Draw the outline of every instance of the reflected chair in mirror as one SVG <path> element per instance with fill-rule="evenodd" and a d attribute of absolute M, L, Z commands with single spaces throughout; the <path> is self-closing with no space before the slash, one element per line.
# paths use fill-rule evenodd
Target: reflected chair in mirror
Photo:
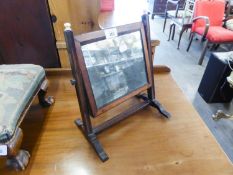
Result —
<path fill-rule="evenodd" d="M 223 27 L 223 21 L 225 14 L 225 1 L 223 0 L 197 0 L 195 4 L 194 15 L 192 22 L 191 37 L 189 44 L 187 48 L 187 51 L 189 51 L 191 45 L 194 37 L 197 34 L 201 36 L 202 37 L 202 41 L 205 41 L 204 47 L 198 62 L 199 65 L 202 65 L 207 48 L 210 43 L 215 44 L 232 43 L 233 41 L 233 31 L 227 29 Z"/>
<path fill-rule="evenodd" d="M 178 45 L 177 49 L 179 49 L 180 44 L 183 33 L 189 29 L 190 27 L 191 29 L 192 23 L 193 9 L 195 1 L 193 0 L 186 0 L 182 8 L 181 7 L 181 1 L 178 2 L 176 6 L 176 10 L 167 10 L 168 8 L 169 3 L 173 3 L 174 5 L 174 1 L 170 0 L 167 1 L 167 2 L 165 14 L 165 18 L 164 22 L 163 31 L 165 30 L 166 22 L 168 17 L 170 18 L 171 22 L 170 24 L 169 35 L 168 41 L 170 41 L 170 37 L 173 41 L 174 40 L 175 30 L 176 26 L 178 26 L 180 30 L 179 35 Z M 172 34 L 172 39 L 171 37 Z"/>

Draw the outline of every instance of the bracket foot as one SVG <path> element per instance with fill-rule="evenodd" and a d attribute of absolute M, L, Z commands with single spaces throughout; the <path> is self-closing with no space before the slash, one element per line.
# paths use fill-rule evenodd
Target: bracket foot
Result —
<path fill-rule="evenodd" d="M 171 117 L 170 113 L 166 111 L 162 105 L 160 104 L 158 100 L 154 99 L 152 100 L 148 98 L 145 94 L 140 94 L 142 95 L 137 95 L 137 97 L 144 100 L 144 101 L 148 101 L 150 103 L 149 105 L 157 109 L 164 117 L 169 118 Z"/>
<path fill-rule="evenodd" d="M 30 156 L 29 152 L 28 152 L 24 150 L 20 150 L 18 154 L 14 157 L 10 158 L 7 159 L 7 166 L 15 169 L 16 170 L 21 170 L 19 171 L 25 170 L 25 169 L 27 166 L 29 162 Z"/>
<path fill-rule="evenodd" d="M 105 151 L 104 150 L 102 146 L 98 140 L 95 133 L 86 134 L 84 130 L 84 126 L 82 121 L 81 119 L 77 119 L 76 121 L 75 119 L 75 123 L 80 130 L 81 130 L 83 134 L 89 142 L 94 149 L 101 161 L 104 162 L 108 160 L 109 158 Z"/>
<path fill-rule="evenodd" d="M 158 102 L 155 98 L 154 100 L 152 100 L 150 104 L 151 106 L 156 108 L 164 117 L 169 118 L 171 117 L 170 113 L 165 110 L 163 106 L 159 103 L 159 100 Z"/>
<path fill-rule="evenodd" d="M 55 103 L 54 97 L 51 96 L 45 97 L 46 93 L 46 91 L 42 90 L 40 90 L 38 94 L 38 96 L 39 102 L 42 107 L 48 107 Z"/>

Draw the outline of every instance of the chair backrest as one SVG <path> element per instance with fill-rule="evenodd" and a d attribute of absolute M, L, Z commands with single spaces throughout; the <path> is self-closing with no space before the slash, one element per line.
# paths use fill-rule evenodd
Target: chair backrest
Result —
<path fill-rule="evenodd" d="M 186 17 L 193 17 L 193 13 L 194 9 L 195 0 L 185 0 L 185 5 L 184 9 L 183 18 Z"/>
<path fill-rule="evenodd" d="M 225 6 L 225 0 L 196 0 L 194 10 L 194 18 L 198 16 L 206 16 L 208 17 L 210 22 L 210 26 L 222 26 L 224 16 Z M 205 26 L 205 21 L 203 20 L 198 20 L 193 24 L 192 29 L 193 30 L 197 27 L 201 27 Z"/>

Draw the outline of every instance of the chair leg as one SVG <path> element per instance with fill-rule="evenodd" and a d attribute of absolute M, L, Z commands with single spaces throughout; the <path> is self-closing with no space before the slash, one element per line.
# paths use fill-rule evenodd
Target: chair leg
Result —
<path fill-rule="evenodd" d="M 199 65 L 202 65 L 206 51 L 209 43 L 208 39 L 205 44 L 202 52 L 198 62 Z"/>
<path fill-rule="evenodd" d="M 210 47 L 210 51 L 213 51 L 216 46 L 216 44 L 214 44 Z"/>
<path fill-rule="evenodd" d="M 179 37 L 178 45 L 177 49 L 179 49 L 180 44 L 182 36 L 184 31 L 187 31 L 187 28 L 186 30 L 183 26 L 180 32 Z"/>
<path fill-rule="evenodd" d="M 152 12 L 151 18 L 154 19 L 155 14 L 153 13 Z"/>
<path fill-rule="evenodd" d="M 216 44 L 215 48 L 213 49 L 216 50 L 219 48 L 220 44 Z"/>
<path fill-rule="evenodd" d="M 163 33 L 165 30 L 167 19 L 167 12 L 165 12 L 165 16 L 163 28 Z"/>
<path fill-rule="evenodd" d="M 194 35 L 194 33 L 191 33 L 190 36 L 190 41 L 186 50 L 188 52 L 192 43 Z"/>
<path fill-rule="evenodd" d="M 190 31 L 189 36 L 189 40 L 191 40 L 192 32 L 193 31 Z"/>
<path fill-rule="evenodd" d="M 203 36 L 201 39 L 201 42 L 205 42 L 206 40 L 205 36 L 204 38 Z"/>
<path fill-rule="evenodd" d="M 169 33 L 168 41 L 170 41 L 171 35 L 174 25 L 175 24 L 171 24 L 170 26 Z"/>
<path fill-rule="evenodd" d="M 172 40 L 174 40 L 175 30 L 176 26 L 175 23 L 173 28 L 172 35 Z"/>

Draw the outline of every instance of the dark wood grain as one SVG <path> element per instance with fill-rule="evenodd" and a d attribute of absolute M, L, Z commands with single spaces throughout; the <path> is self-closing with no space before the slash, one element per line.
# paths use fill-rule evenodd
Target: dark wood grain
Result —
<path fill-rule="evenodd" d="M 0 64 L 9 64 L 30 63 L 37 64 L 47 68 L 56 68 L 60 67 L 60 63 L 56 47 L 56 43 L 50 18 L 50 14 L 48 8 L 47 0 L 12 0 L 8 1 L 6 0 L 2 0 L 0 7 L 0 30 L 1 28 L 0 37 Z"/>

